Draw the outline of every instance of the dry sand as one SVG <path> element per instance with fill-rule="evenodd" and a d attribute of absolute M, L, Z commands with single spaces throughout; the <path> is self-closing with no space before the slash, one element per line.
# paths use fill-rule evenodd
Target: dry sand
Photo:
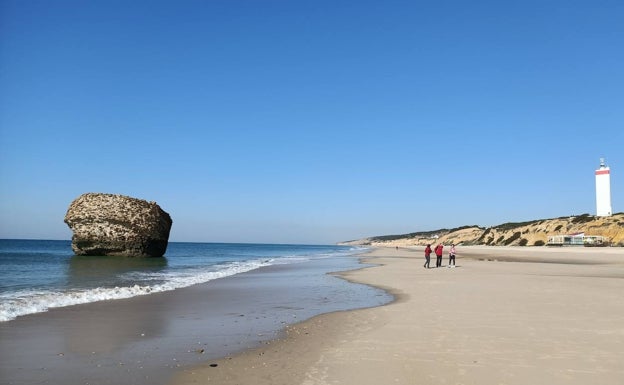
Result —
<path fill-rule="evenodd" d="M 322 315 L 288 328 L 285 337 L 239 355 L 210 362 L 203 366 L 185 369 L 174 378 L 174 384 L 301 384 L 305 385 L 344 384 L 623 384 L 624 378 L 624 248 L 567 248 L 459 247 L 456 268 L 423 269 L 424 258 L 420 249 L 377 249 L 364 257 L 366 261 L 382 265 L 344 274 L 347 279 L 384 288 L 396 295 L 396 302 L 381 307 Z"/>

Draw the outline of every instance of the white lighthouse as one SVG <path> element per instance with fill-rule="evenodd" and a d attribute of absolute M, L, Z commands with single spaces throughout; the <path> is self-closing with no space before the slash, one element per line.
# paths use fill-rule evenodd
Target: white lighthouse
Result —
<path fill-rule="evenodd" d="M 612 214 L 611 200 L 610 183 L 610 168 L 605 163 L 604 158 L 600 158 L 600 167 L 595 171 L 596 189 L 596 216 L 611 216 Z"/>

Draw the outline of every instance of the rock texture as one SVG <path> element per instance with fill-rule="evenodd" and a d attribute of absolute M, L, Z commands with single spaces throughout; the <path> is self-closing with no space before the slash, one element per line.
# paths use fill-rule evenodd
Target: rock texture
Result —
<path fill-rule="evenodd" d="M 421 246 L 440 243 L 447 244 L 483 245 L 498 246 L 538 246 L 545 245 L 549 236 L 568 234 L 583 232 L 587 235 L 595 235 L 608 237 L 610 246 L 624 246 L 624 213 L 619 213 L 608 217 L 597 217 L 586 214 L 582 215 L 539 220 L 517 223 L 507 223 L 486 228 L 477 226 L 467 226 L 454 229 L 447 229 L 398 235 L 378 236 L 341 243 L 348 245 L 397 246 Z"/>
<path fill-rule="evenodd" d="M 72 243 L 72 250 L 78 255 L 106 255 L 136 257 L 160 257 L 164 255 L 168 244 L 168 239 L 172 223 L 170 215 L 161 209 L 156 203 L 121 195 L 97 193 L 86 193 L 77 198 L 70 204 L 64 220 L 73 232 Z"/>

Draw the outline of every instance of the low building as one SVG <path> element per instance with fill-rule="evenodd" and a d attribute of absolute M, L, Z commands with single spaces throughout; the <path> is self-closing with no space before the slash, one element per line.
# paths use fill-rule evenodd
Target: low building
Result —
<path fill-rule="evenodd" d="M 547 246 L 552 246 L 608 246 L 608 238 L 603 236 L 589 235 L 585 235 L 585 233 L 572 233 L 574 234 L 558 235 L 548 236 Z"/>

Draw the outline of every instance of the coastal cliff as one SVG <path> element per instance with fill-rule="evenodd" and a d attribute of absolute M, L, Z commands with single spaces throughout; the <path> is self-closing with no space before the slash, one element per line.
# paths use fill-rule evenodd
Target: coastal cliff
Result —
<path fill-rule="evenodd" d="M 578 233 L 607 237 L 609 245 L 616 246 L 624 246 L 624 213 L 620 213 L 607 217 L 597 217 L 586 214 L 575 216 L 515 223 L 507 223 L 486 228 L 474 225 L 456 228 L 396 235 L 376 236 L 339 243 L 343 245 L 360 245 L 400 247 L 411 246 L 421 246 L 438 243 L 451 244 L 503 246 L 541 246 L 546 244 L 549 236 Z"/>

